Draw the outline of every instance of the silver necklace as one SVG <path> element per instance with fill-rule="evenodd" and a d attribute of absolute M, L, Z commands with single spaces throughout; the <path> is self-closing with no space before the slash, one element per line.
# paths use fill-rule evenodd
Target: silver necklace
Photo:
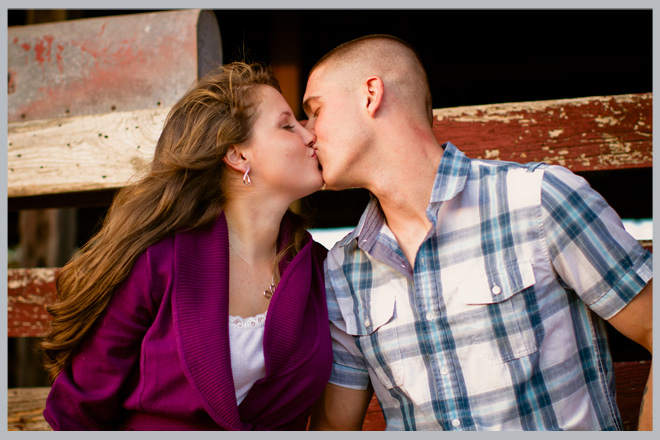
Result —
<path fill-rule="evenodd" d="M 268 281 L 268 278 L 259 271 L 247 260 L 240 254 L 232 244 L 229 240 L 229 244 L 232 250 L 247 264 L 258 274 L 265 280 Z M 268 288 L 263 292 L 264 297 L 270 300 L 273 296 L 276 285 L 274 281 L 274 272 L 270 280 L 270 284 Z"/>

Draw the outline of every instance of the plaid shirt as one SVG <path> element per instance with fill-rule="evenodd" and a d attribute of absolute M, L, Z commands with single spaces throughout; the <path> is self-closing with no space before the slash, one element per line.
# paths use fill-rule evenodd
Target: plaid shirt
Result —
<path fill-rule="evenodd" d="M 469 159 L 448 142 L 436 176 L 427 215 L 433 226 L 418 250 L 414 267 L 410 266 L 384 219 L 376 199 L 371 200 L 355 230 L 333 247 L 326 261 L 326 282 L 334 351 L 334 365 L 330 383 L 354 389 L 365 389 L 371 381 L 384 413 L 388 430 L 617 430 L 622 428 L 614 394 L 614 374 L 603 321 L 617 314 L 652 278 L 652 257 L 624 229 L 619 217 L 586 182 L 563 167 Z"/>

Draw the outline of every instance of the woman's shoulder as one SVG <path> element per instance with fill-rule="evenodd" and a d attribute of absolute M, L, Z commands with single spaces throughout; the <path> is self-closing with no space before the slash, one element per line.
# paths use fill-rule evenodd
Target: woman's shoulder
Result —
<path fill-rule="evenodd" d="M 160 284 L 166 283 L 166 279 L 172 276 L 174 261 L 174 237 L 168 236 L 148 246 L 136 259 L 133 265 L 129 279 L 148 280 L 152 283 Z"/>
<path fill-rule="evenodd" d="M 148 246 L 143 254 L 152 264 L 155 263 L 167 261 L 172 261 L 174 257 L 175 241 L 174 236 L 167 236 Z"/>
<path fill-rule="evenodd" d="M 324 261 L 327 255 L 328 251 L 328 249 L 322 244 L 312 239 L 312 241 L 313 253 L 322 261 Z"/>

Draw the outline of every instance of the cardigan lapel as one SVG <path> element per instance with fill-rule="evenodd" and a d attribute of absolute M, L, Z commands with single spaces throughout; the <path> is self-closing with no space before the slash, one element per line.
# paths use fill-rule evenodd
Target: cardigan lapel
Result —
<path fill-rule="evenodd" d="M 231 367 L 228 324 L 229 258 L 227 222 L 223 213 L 209 229 L 187 231 L 177 235 L 175 239 L 175 249 L 173 299 L 174 326 L 177 339 L 177 346 L 183 370 L 190 385 L 203 403 L 209 414 L 222 428 L 233 430 L 244 429 L 239 416 Z"/>
<path fill-rule="evenodd" d="M 263 342 L 266 374 L 259 382 L 266 381 L 271 376 L 281 370 L 289 360 L 289 355 L 295 351 L 297 343 L 302 333 L 305 307 L 310 293 L 311 277 L 312 272 L 311 261 L 312 240 L 308 240 L 307 243 L 289 264 L 280 281 L 273 296 L 266 319 Z"/>
<path fill-rule="evenodd" d="M 203 403 L 209 414 L 221 427 L 232 430 L 251 429 L 252 425 L 242 422 L 236 402 L 230 355 L 228 320 L 229 294 L 229 245 L 226 219 L 223 212 L 209 229 L 187 231 L 175 236 L 175 249 L 173 299 L 173 315 L 178 350 L 183 370 L 190 385 Z M 282 277 L 269 306 L 264 337 L 264 351 L 266 375 L 256 383 L 262 383 L 285 368 L 302 331 L 304 311 L 310 291 L 312 272 L 312 255 L 313 242 L 308 234 L 306 246 L 292 259 L 286 257 L 281 260 L 279 266 Z M 287 242 L 291 232 L 290 219 L 285 215 L 282 223 L 278 245 L 279 249 Z M 242 404 L 258 397 L 248 393 Z"/>

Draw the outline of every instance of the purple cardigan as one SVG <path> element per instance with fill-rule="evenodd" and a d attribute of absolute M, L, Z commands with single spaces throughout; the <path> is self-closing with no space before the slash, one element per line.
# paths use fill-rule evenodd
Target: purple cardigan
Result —
<path fill-rule="evenodd" d="M 332 353 L 324 286 L 323 263 L 327 249 L 310 239 L 295 258 L 280 262 L 281 280 L 269 305 L 264 334 L 265 377 L 255 383 L 241 404 L 237 407 L 231 367 L 228 327 L 229 258 L 227 224 L 222 214 L 211 228 L 178 234 L 150 246 L 136 261 L 129 275 L 74 356 L 69 366 L 61 371 L 48 396 L 44 416 L 54 430 L 257 430 L 304 430 L 312 405 L 324 388 L 330 376 Z M 291 233 L 286 215 L 280 230 L 281 245 Z"/>

